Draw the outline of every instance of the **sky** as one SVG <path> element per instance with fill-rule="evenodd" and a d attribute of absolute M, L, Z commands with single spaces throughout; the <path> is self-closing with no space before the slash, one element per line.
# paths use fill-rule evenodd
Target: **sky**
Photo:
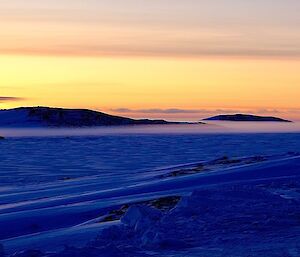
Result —
<path fill-rule="evenodd" d="M 0 108 L 11 108 L 21 106 L 47 106 L 73 108 L 89 108 L 114 114 L 139 118 L 164 118 L 172 120 L 196 120 L 213 114 L 244 112 L 263 115 L 271 115 L 300 120 L 300 0 L 212 0 L 208 1 L 192 0 L 14 0 L 0 0 Z"/>

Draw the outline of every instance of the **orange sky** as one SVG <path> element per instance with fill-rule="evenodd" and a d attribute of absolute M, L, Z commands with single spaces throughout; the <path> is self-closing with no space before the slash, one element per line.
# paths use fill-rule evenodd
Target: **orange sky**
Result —
<path fill-rule="evenodd" d="M 259 0 L 248 1 L 244 0 L 214 0 L 207 2 L 192 0 L 183 1 L 175 0 L 131 0 L 75 1 L 32 0 L 24 1 L 16 0 L 0 1 L 0 108 L 38 105 L 77 108 L 91 108 L 125 116 L 194 120 L 217 113 L 246 112 L 300 119 L 300 34 L 299 1 Z"/>

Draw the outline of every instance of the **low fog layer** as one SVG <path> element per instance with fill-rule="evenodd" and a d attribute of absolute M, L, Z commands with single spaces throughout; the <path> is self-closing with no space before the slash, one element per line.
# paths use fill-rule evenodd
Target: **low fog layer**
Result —
<path fill-rule="evenodd" d="M 209 122 L 205 125 L 201 124 L 189 125 L 155 125 L 145 126 L 141 125 L 133 126 L 104 127 L 86 128 L 11 128 L 0 128 L 0 135 L 6 137 L 41 137 L 74 136 L 92 136 L 113 135 L 136 134 L 188 134 L 223 133 L 269 133 L 300 132 L 300 122 L 296 123 L 261 122 L 227 122 Z"/>

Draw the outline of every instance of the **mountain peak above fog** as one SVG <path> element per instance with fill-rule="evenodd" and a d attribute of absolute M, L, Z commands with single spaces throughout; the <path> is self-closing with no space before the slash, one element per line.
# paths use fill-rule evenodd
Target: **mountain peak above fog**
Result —
<path fill-rule="evenodd" d="M 0 110 L 0 127 L 84 127 L 107 126 L 136 125 L 150 125 L 157 124 L 155 125 L 172 124 L 181 124 L 178 122 L 170 122 L 163 120 L 134 119 L 118 116 L 111 115 L 101 112 L 85 109 L 68 109 L 62 108 L 40 107 L 22 107 L 13 109 Z"/>
<path fill-rule="evenodd" d="M 219 115 L 204 119 L 204 120 L 213 121 L 238 121 L 242 122 L 244 121 L 263 122 L 291 122 L 293 121 L 286 120 L 281 118 L 269 116 L 259 116 L 247 114 L 234 114 L 230 115 Z"/>

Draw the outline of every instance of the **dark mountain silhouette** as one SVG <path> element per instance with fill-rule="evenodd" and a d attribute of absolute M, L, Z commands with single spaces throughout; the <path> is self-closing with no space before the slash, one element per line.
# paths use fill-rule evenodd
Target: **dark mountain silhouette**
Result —
<path fill-rule="evenodd" d="M 246 121 L 265 122 L 293 122 L 288 120 L 287 120 L 276 117 L 266 116 L 258 116 L 246 114 L 235 114 L 231 115 L 220 115 L 204 119 L 204 120 L 217 121 Z"/>
<path fill-rule="evenodd" d="M 4 110 L 0 110 L 0 127 L 71 127 L 84 127 L 107 126 L 136 125 L 171 124 L 184 124 L 179 122 L 169 122 L 164 120 L 134 119 L 123 117 L 110 115 L 105 113 L 84 109 L 67 109 L 61 108 L 39 107 L 21 107 L 19 108 Z"/>

